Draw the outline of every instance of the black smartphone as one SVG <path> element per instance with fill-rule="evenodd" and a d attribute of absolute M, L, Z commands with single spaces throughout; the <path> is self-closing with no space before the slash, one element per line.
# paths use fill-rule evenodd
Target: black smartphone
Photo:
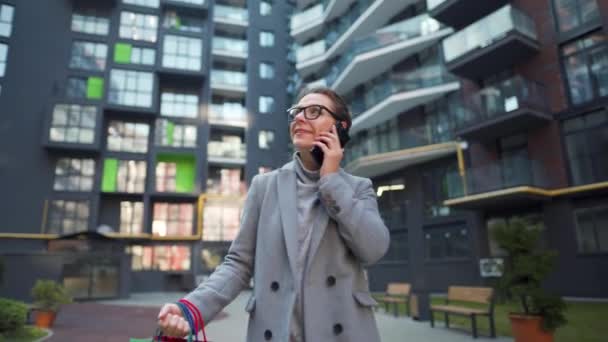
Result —
<path fill-rule="evenodd" d="M 337 132 L 341 147 L 343 148 L 350 139 L 349 135 L 345 128 L 342 126 L 341 122 L 336 122 L 335 126 Z M 324 153 L 323 153 L 322 149 L 315 145 L 310 151 L 313 157 L 318 164 L 318 165 L 322 165 L 324 157 Z"/>

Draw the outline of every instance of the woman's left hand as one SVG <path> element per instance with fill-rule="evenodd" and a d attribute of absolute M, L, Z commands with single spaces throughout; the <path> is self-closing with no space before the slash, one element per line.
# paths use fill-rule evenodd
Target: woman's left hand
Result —
<path fill-rule="evenodd" d="M 320 175 L 321 177 L 338 171 L 340 167 L 340 163 L 343 157 L 343 149 L 340 144 L 335 125 L 332 125 L 330 132 L 322 132 L 315 138 L 314 145 L 315 145 L 321 148 L 324 154 L 324 159 L 320 171 Z"/>

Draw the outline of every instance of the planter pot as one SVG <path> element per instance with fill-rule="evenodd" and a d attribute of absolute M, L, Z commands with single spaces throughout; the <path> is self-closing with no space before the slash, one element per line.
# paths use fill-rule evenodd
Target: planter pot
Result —
<path fill-rule="evenodd" d="M 553 342 L 553 333 L 544 331 L 541 326 L 542 321 L 542 317 L 538 316 L 532 316 L 517 314 L 509 314 L 509 318 L 510 318 L 513 336 L 516 342 Z"/>
<path fill-rule="evenodd" d="M 52 311 L 40 310 L 36 310 L 35 313 L 35 322 L 37 327 L 46 328 L 50 328 L 53 324 L 56 316 L 56 312 Z"/>

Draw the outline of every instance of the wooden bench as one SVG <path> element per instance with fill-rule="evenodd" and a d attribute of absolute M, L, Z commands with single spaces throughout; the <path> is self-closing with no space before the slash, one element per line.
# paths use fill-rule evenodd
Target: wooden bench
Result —
<path fill-rule="evenodd" d="M 473 337 L 478 338 L 476 316 L 488 316 L 490 328 L 490 335 L 492 338 L 496 337 L 495 333 L 494 310 L 494 292 L 492 288 L 480 287 L 470 287 L 450 286 L 448 290 L 448 295 L 446 299 L 445 305 L 431 305 L 430 310 L 431 311 L 430 320 L 431 327 L 434 327 L 434 319 L 433 312 L 443 312 L 446 326 L 449 328 L 449 316 L 450 314 L 470 317 Z M 450 304 L 450 301 L 454 301 L 474 303 L 487 304 L 486 308 L 471 308 L 459 305 Z"/>
<path fill-rule="evenodd" d="M 409 283 L 388 283 L 387 288 L 385 295 L 381 297 L 376 300 L 380 303 L 384 303 L 385 311 L 388 312 L 389 310 L 389 305 L 393 303 L 393 308 L 394 316 L 398 316 L 398 305 L 402 303 L 406 304 L 407 315 L 410 315 L 410 304 L 409 306 L 411 286 Z"/>

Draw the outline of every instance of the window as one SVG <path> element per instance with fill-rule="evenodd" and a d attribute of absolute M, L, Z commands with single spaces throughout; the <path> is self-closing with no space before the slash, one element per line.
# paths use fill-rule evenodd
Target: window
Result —
<path fill-rule="evenodd" d="M 265 79 L 270 79 L 274 78 L 275 74 L 275 72 L 274 65 L 270 63 L 265 62 L 261 62 L 263 63 L 260 63 L 259 68 L 260 78 Z"/>
<path fill-rule="evenodd" d="M 588 23 L 594 22 L 600 20 L 600 12 L 596 0 L 554 0 L 555 11 L 559 29 L 562 32 L 567 32 Z"/>
<path fill-rule="evenodd" d="M 172 35 L 167 35 L 164 37 L 163 48 L 163 53 L 162 66 L 165 67 L 185 70 L 200 71 L 202 67 L 202 40 L 195 38 L 191 38 Z"/>
<path fill-rule="evenodd" d="M 578 250 L 581 253 L 587 253 L 608 252 L 608 207 L 603 206 L 594 208 L 580 209 L 575 211 L 576 227 Z"/>
<path fill-rule="evenodd" d="M 270 113 L 274 111 L 275 110 L 274 105 L 274 98 L 269 96 L 260 96 L 259 98 L 258 111 L 261 113 Z"/>
<path fill-rule="evenodd" d="M 153 235 L 162 237 L 169 236 L 193 236 L 194 209 L 194 205 L 190 203 L 154 203 L 153 215 L 152 232 Z"/>
<path fill-rule="evenodd" d="M 116 43 L 114 50 L 114 62 L 121 64 L 134 64 L 152 66 L 155 64 L 155 57 L 156 53 L 155 49 L 149 48 L 135 47 L 130 44 L 124 43 Z"/>
<path fill-rule="evenodd" d="M 89 34 L 102 35 L 108 35 L 109 31 L 109 18 L 93 15 L 89 15 L 74 13 L 72 17 L 71 29 L 75 32 L 80 32 Z"/>
<path fill-rule="evenodd" d="M 146 7 L 154 8 L 158 8 L 159 6 L 159 0 L 123 0 L 123 3 L 128 4 L 136 5 Z"/>
<path fill-rule="evenodd" d="M 272 2 L 270 1 L 261 1 L 260 4 L 260 15 L 265 16 L 271 15 L 272 13 Z"/>
<path fill-rule="evenodd" d="M 100 77 L 90 77 L 86 78 L 78 77 L 69 77 L 67 83 L 66 92 L 66 96 L 70 98 L 78 99 L 82 99 L 99 100 L 103 98 L 104 84 L 104 79 Z"/>
<path fill-rule="evenodd" d="M 424 230 L 426 254 L 427 259 L 465 258 L 469 256 L 471 247 L 470 246 L 468 234 L 468 229 L 464 226 L 452 226 L 450 227 L 441 227 L 425 228 Z"/>
<path fill-rule="evenodd" d="M 274 33 L 269 31 L 262 31 L 261 30 L 259 40 L 260 38 L 260 42 L 259 42 L 261 47 L 270 47 L 274 46 L 275 40 Z"/>
<path fill-rule="evenodd" d="M 0 43 L 0 77 L 4 77 L 6 68 L 7 61 L 8 49 L 8 45 Z"/>
<path fill-rule="evenodd" d="M 121 13 L 119 33 L 119 37 L 122 38 L 152 42 L 156 42 L 157 38 L 158 17 L 154 15 L 148 15 L 125 11 Z"/>
<path fill-rule="evenodd" d="M 52 234 L 58 234 L 65 235 L 88 230 L 89 205 L 89 201 L 85 200 L 78 201 L 58 200 L 54 200 L 50 202 L 48 219 L 47 224 L 47 233 Z"/>
<path fill-rule="evenodd" d="M 384 262 L 407 262 L 409 255 L 407 221 L 407 215 L 408 201 L 404 178 L 394 178 L 380 183 L 377 188 L 377 198 L 380 214 L 391 235 L 391 242 L 387 253 L 382 260 Z"/>
<path fill-rule="evenodd" d="M 605 110 L 600 110 L 583 115 L 563 122 L 563 128 L 570 171 L 572 182 L 575 185 L 580 185 L 604 181 L 608 180 L 608 135 L 608 112 Z"/>
<path fill-rule="evenodd" d="M 169 120 L 163 119 L 159 119 L 156 121 L 155 144 L 159 146 L 182 147 L 196 147 L 197 137 L 197 127 L 193 125 L 189 125 L 177 124 Z"/>
<path fill-rule="evenodd" d="M 152 97 L 154 85 L 154 77 L 152 73 L 148 72 L 131 71 L 125 70 L 115 69 L 111 71 L 109 95 L 109 102 L 115 104 L 142 107 L 151 107 L 152 103 Z"/>
<path fill-rule="evenodd" d="M 0 4 L 0 36 L 5 37 L 10 37 L 12 32 L 12 24 L 14 13 L 14 7 L 9 5 L 4 4 Z"/>
<path fill-rule="evenodd" d="M 163 92 L 161 96 L 161 109 L 160 111 L 162 116 L 177 117 L 197 118 L 198 116 L 199 97 L 195 94 L 191 94 L 168 92 Z"/>
<path fill-rule="evenodd" d="M 236 237 L 238 233 L 240 224 L 240 219 L 244 200 L 242 198 L 238 200 L 231 198 L 224 199 L 220 198 L 210 198 L 205 201 L 203 219 L 203 241 L 233 241 Z"/>
<path fill-rule="evenodd" d="M 110 151 L 117 151 L 139 153 L 146 153 L 147 149 L 149 132 L 149 125 L 142 123 L 123 122 L 117 121 L 110 121 L 108 126 L 107 137 L 107 149 Z"/>
<path fill-rule="evenodd" d="M 205 0 L 173 0 L 171 1 L 182 3 L 188 4 L 199 5 L 201 6 L 204 5 Z"/>
<path fill-rule="evenodd" d="M 450 198 L 452 193 L 460 193 L 461 182 L 459 177 L 455 177 L 457 170 L 456 162 L 444 165 L 443 165 L 430 169 L 423 173 L 424 201 L 425 213 L 427 217 L 447 216 L 453 213 L 453 209 L 443 204 L 444 201 Z"/>
<path fill-rule="evenodd" d="M 72 46 L 71 58 L 69 65 L 72 68 L 96 71 L 103 71 L 106 65 L 107 49 L 107 44 L 79 41 L 75 41 Z"/>
<path fill-rule="evenodd" d="M 246 159 L 246 146 L 242 143 L 243 139 L 237 135 L 229 135 L 213 136 L 213 134 L 208 143 L 208 155 L 211 157 L 229 158 L 242 159 Z"/>
<path fill-rule="evenodd" d="M 156 191 L 163 192 L 175 192 L 190 193 L 195 190 L 196 161 L 193 155 L 183 154 L 164 153 L 157 156 L 156 173 Z"/>
<path fill-rule="evenodd" d="M 259 133 L 258 140 L 259 144 L 259 148 L 264 149 L 270 149 L 274 141 L 274 132 L 272 131 L 261 130 Z"/>
<path fill-rule="evenodd" d="M 210 194 L 227 195 L 244 195 L 246 192 L 246 185 L 244 181 L 244 173 L 242 169 L 238 168 L 228 168 L 210 167 L 207 182 L 206 192 Z"/>
<path fill-rule="evenodd" d="M 131 254 L 132 262 L 132 269 L 136 271 L 149 270 L 172 271 L 186 271 L 190 270 L 191 249 L 187 246 L 180 246 L 176 245 L 168 246 L 132 246 L 127 248 L 127 253 Z"/>
<path fill-rule="evenodd" d="M 110 158 L 106 158 L 104 162 L 102 185 L 102 192 L 109 192 L 141 193 L 144 192 L 146 173 L 146 161 L 126 160 L 121 160 Z"/>
<path fill-rule="evenodd" d="M 567 75 L 570 97 L 573 104 L 578 105 L 592 100 L 596 98 L 608 95 L 608 47 L 607 38 L 604 33 L 598 32 L 585 37 L 562 47 L 562 60 Z"/>
<path fill-rule="evenodd" d="M 50 130 L 50 141 L 57 142 L 92 144 L 95 138 L 95 128 L 96 124 L 97 108 L 93 106 L 88 106 L 61 104 L 57 104 L 54 108 L 52 116 L 52 120 Z"/>
<path fill-rule="evenodd" d="M 120 204 L 120 233 L 125 234 L 131 235 L 136 234 L 141 234 L 143 231 L 144 207 L 143 202 L 121 201 Z"/>
<path fill-rule="evenodd" d="M 53 190 L 58 191 L 91 191 L 93 188 L 93 182 L 95 165 L 95 161 L 91 159 L 60 158 L 56 163 L 55 172 L 55 176 Z"/>
<path fill-rule="evenodd" d="M 204 24 L 203 20 L 198 18 L 181 14 L 175 11 L 168 11 L 164 14 L 163 27 L 165 28 L 185 32 L 198 33 L 202 33 Z"/>

